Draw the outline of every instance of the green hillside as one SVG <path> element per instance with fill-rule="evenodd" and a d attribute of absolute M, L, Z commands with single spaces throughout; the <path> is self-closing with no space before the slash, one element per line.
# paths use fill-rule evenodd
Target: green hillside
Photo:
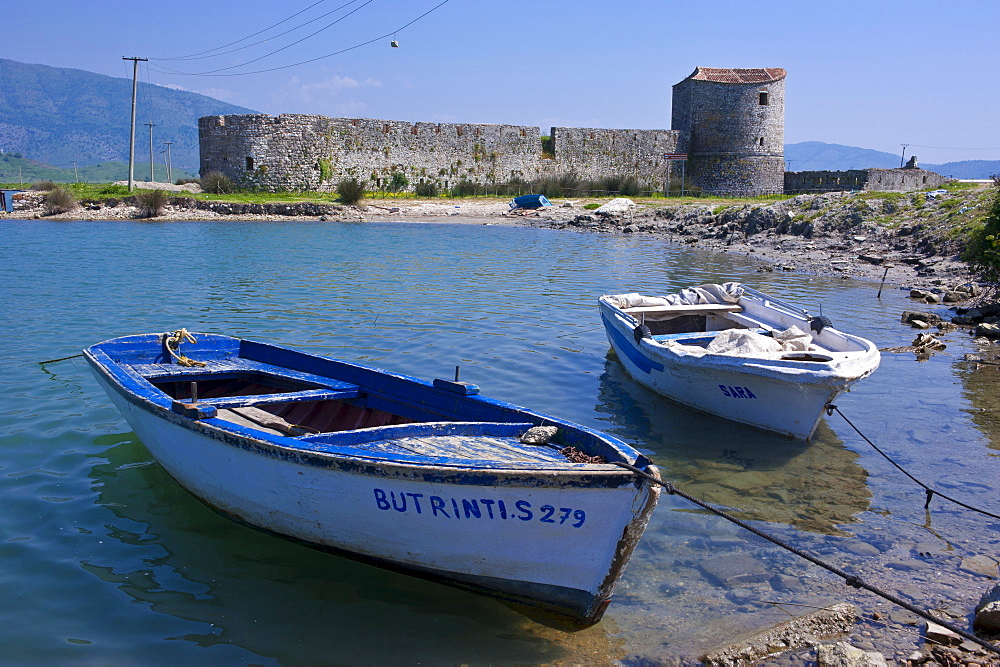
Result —
<path fill-rule="evenodd" d="M 72 168 L 75 160 L 77 168 L 111 162 L 128 162 L 132 85 L 131 79 L 111 77 L 75 69 L 59 68 L 0 59 L 0 152 L 17 153 L 38 162 Z M 176 179 L 181 171 L 197 172 L 199 165 L 198 118 L 208 115 L 257 113 L 252 110 L 226 103 L 206 96 L 139 82 L 137 95 L 136 178 L 148 178 L 149 130 L 144 123 L 153 123 L 153 159 L 162 164 L 165 142 L 171 142 L 171 164 Z M 145 173 L 138 167 L 145 161 Z"/>
<path fill-rule="evenodd" d="M 83 165 L 79 163 L 74 167 L 58 167 L 21 157 L 19 153 L 13 154 L 0 154 L 0 184 L 19 186 L 27 186 L 42 181 L 51 181 L 59 183 L 108 183 L 128 179 L 128 162 L 109 161 L 91 165 Z M 137 181 L 146 181 L 150 177 L 148 157 L 144 160 L 137 161 L 134 171 L 134 176 Z M 172 182 L 179 179 L 198 178 L 197 170 L 180 169 L 171 163 Z M 154 163 L 154 180 L 166 183 L 166 167 L 162 160 L 162 156 L 157 156 L 158 162 Z"/>

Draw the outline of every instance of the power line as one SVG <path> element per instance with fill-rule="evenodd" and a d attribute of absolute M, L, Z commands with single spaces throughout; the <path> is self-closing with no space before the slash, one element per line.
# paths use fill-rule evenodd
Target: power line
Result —
<path fill-rule="evenodd" d="M 200 55 L 180 57 L 171 58 L 153 59 L 156 60 L 193 60 L 209 58 L 225 55 L 250 48 L 267 42 L 295 31 L 296 30 L 319 20 L 337 12 L 346 7 L 358 1 L 359 0 L 350 0 L 350 1 L 338 7 L 331 11 L 312 19 L 271 37 L 227 51 L 223 51 L 218 53 L 212 53 L 209 55 Z M 225 48 L 232 45 L 250 38 L 248 37 L 237 41 L 225 46 L 215 48 L 202 53 L 210 53 L 210 51 L 216 51 L 220 49 Z M 340 19 L 318 31 L 318 32 L 322 31 L 338 22 Z M 257 33 L 255 35 L 268 30 L 276 26 L 271 26 L 271 27 Z M 318 33 L 314 33 L 301 40 L 307 39 Z M 298 42 L 293 43 L 287 46 L 291 46 L 298 43 Z M 266 55 L 261 57 L 267 57 Z M 289 47 L 282 47 L 287 48 Z"/>
<path fill-rule="evenodd" d="M 240 64 L 218 69 L 203 73 L 208 75 L 239 68 L 264 59 L 298 44 L 309 39 L 335 25 L 376 0 L 367 0 L 362 4 L 346 14 L 313 33 L 276 50 Z"/>
<path fill-rule="evenodd" d="M 1000 150 L 1000 147 L 979 147 L 973 148 L 951 147 L 947 147 L 927 146 L 921 145 L 909 144 L 907 145 L 912 146 L 918 148 L 926 148 L 942 150 L 986 150 L 995 151 Z"/>
<path fill-rule="evenodd" d="M 191 74 L 200 76 L 207 75 L 216 75 L 217 73 L 242 67 L 261 60 L 298 44 L 322 32 L 350 16 L 369 4 L 375 0 L 367 0 L 363 4 L 315 32 L 292 43 L 256 58 L 236 65 L 198 73 L 186 73 L 173 70 L 174 73 L 181 74 Z"/>
<path fill-rule="evenodd" d="M 231 46 L 264 33 L 311 9 L 326 0 L 319 0 L 306 8 L 272 25 L 257 32 L 224 45 L 189 55 L 164 58 L 153 58 L 156 60 L 175 60 L 192 59 L 198 56 Z"/>
<path fill-rule="evenodd" d="M 336 56 L 362 47 L 384 39 L 401 31 L 425 17 L 451 0 L 444 0 L 409 22 L 384 34 L 361 43 L 321 56 L 290 64 L 266 69 L 247 72 L 236 72 L 224 74 L 219 74 L 222 70 L 200 73 L 182 72 L 163 68 L 154 70 L 162 73 L 192 76 L 240 76 L 264 73 L 286 69 Z M 230 67 L 224 69 L 234 69 Z"/>

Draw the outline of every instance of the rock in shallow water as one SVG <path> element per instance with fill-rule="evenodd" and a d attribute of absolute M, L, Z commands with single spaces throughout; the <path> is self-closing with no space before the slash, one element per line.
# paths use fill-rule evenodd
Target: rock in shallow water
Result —
<path fill-rule="evenodd" d="M 1000 585 L 992 587 L 981 599 L 975 610 L 976 613 L 973 624 L 975 628 L 992 633 L 1000 633 Z"/>

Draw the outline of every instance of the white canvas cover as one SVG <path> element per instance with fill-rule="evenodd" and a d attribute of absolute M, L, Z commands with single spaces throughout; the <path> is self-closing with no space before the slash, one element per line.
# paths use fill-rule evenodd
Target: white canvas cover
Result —
<path fill-rule="evenodd" d="M 609 302 L 621 309 L 644 306 L 669 305 L 724 304 L 734 304 L 738 303 L 743 293 L 743 286 L 737 282 L 728 282 L 723 284 L 708 284 L 684 289 L 677 293 L 663 296 L 646 296 L 636 293 L 609 295 L 605 297 Z"/>
<path fill-rule="evenodd" d="M 719 332 L 706 348 L 707 352 L 713 354 L 762 358 L 777 357 L 786 352 L 795 351 L 807 351 L 812 341 L 811 335 L 791 325 L 787 330 L 775 332 L 769 337 L 747 329 L 727 329 Z"/>

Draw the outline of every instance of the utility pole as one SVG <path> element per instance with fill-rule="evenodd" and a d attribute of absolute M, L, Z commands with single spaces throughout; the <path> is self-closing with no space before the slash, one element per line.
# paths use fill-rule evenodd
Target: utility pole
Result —
<path fill-rule="evenodd" d="M 135 139 L 136 104 L 137 82 L 137 72 L 138 62 L 143 61 L 149 61 L 145 58 L 133 57 L 122 57 L 123 60 L 133 60 L 133 79 L 132 96 L 131 115 L 130 138 L 129 168 L 128 189 L 129 193 L 133 190 L 134 182 L 134 161 Z"/>
<path fill-rule="evenodd" d="M 904 168 L 905 156 L 905 151 L 909 144 L 901 144 L 902 148 L 902 152 L 900 168 Z"/>
<path fill-rule="evenodd" d="M 151 183 L 155 181 L 154 174 L 154 165 L 153 142 L 153 129 L 151 129 L 157 125 L 150 123 L 145 123 L 149 128 L 149 145 L 150 167 L 150 175 L 149 180 Z"/>
<path fill-rule="evenodd" d="M 74 160 L 73 162 L 75 175 L 76 183 L 79 183 L 79 179 L 77 167 L 77 161 Z"/>
<path fill-rule="evenodd" d="M 166 146 L 166 158 L 167 180 L 168 183 L 173 183 L 171 166 L 170 153 L 170 147 L 173 142 L 164 142 Z"/>

